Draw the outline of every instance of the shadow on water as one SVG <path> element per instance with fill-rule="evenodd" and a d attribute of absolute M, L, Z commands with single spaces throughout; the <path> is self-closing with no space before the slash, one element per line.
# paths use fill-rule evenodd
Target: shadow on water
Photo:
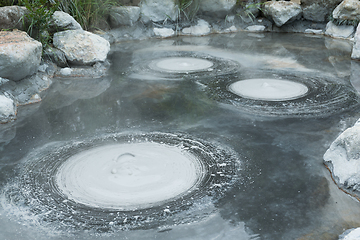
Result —
<path fill-rule="evenodd" d="M 113 65 L 108 77 L 97 79 L 55 79 L 42 103 L 24 107 L 17 121 L 0 127 L 0 176 L 1 196 L 0 223 L 4 231 L 0 232 L 0 239 L 131 239 L 337 239 L 344 229 L 360 226 L 360 204 L 336 188 L 322 162 L 322 157 L 331 142 L 344 130 L 358 119 L 359 95 L 349 82 L 352 77 L 350 55 L 345 45 L 332 42 L 327 38 L 288 34 L 266 34 L 240 33 L 192 38 L 188 37 L 140 42 L 124 43 L 114 46 L 110 59 Z M 33 163 L 37 164 L 51 155 L 55 165 L 62 162 L 56 159 L 56 154 L 75 144 L 94 143 L 93 139 L 107 139 L 110 134 L 128 134 L 130 143 L 139 134 L 161 133 L 167 135 L 160 142 L 171 143 L 170 136 L 186 136 L 186 141 L 193 142 L 209 156 L 230 156 L 223 159 L 236 159 L 241 162 L 237 170 L 231 170 L 232 180 L 230 186 L 222 187 L 220 182 L 206 184 L 219 189 L 198 195 L 188 201 L 173 200 L 174 211 L 166 204 L 132 213 L 86 208 L 77 204 L 61 197 L 54 202 L 52 194 L 42 195 L 51 192 L 41 188 L 42 182 L 50 189 L 54 177 L 34 168 L 30 169 L 31 173 L 23 173 Z M 265 77 L 290 80 L 303 83 L 310 89 L 307 95 L 295 100 L 272 102 L 245 99 L 227 91 L 228 85 L 239 80 Z M 171 73 L 152 68 L 150 62 L 166 57 L 185 57 L 194 57 L 213 62 L 212 67 L 205 70 Z M 26 189 L 40 194 L 46 201 L 21 191 Z M 30 184 L 28 175 L 37 183 L 36 188 Z M 216 162 L 218 169 L 227 165 L 222 162 Z M 110 214 L 121 215 L 122 222 L 115 222 L 120 220 Z M 214 176 L 222 174 L 220 170 L 215 169 Z M 58 219 L 65 212 L 68 218 Z M 83 212 L 87 217 L 80 216 L 75 212 Z"/>

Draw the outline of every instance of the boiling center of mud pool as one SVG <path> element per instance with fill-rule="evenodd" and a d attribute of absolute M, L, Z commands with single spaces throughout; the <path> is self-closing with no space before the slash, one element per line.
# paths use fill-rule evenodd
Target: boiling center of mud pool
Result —
<path fill-rule="evenodd" d="M 150 64 L 150 67 L 155 70 L 173 72 L 180 72 L 199 71 L 208 69 L 213 66 L 213 62 L 203 59 L 188 57 L 168 57 L 170 58 L 166 58 L 160 59 L 155 61 Z"/>
<path fill-rule="evenodd" d="M 149 207 L 160 202 L 168 200 L 186 194 L 196 187 L 206 173 L 200 161 L 189 153 L 183 151 L 178 147 L 165 145 L 157 143 L 132 143 L 130 144 L 115 144 L 98 147 L 75 154 L 62 164 L 58 170 L 56 176 L 56 183 L 60 191 L 73 201 L 93 207 L 127 210 Z"/>
<path fill-rule="evenodd" d="M 308 87 L 306 85 L 296 82 L 288 80 L 268 79 L 248 79 L 240 81 L 234 83 L 229 86 L 229 90 L 234 93 L 242 97 L 258 100 L 273 101 L 280 101 L 296 99 L 306 95 L 308 91 Z"/>

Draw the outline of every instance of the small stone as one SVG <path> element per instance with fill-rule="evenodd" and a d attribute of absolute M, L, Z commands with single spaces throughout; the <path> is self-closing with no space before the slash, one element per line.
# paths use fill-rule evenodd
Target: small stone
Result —
<path fill-rule="evenodd" d="M 360 23 L 357 27 L 356 32 L 354 36 L 354 42 L 355 42 L 353 46 L 351 57 L 353 59 L 360 59 Z"/>
<path fill-rule="evenodd" d="M 169 28 L 154 28 L 153 30 L 155 35 L 157 36 L 164 37 L 169 37 L 174 36 L 175 32 L 173 29 Z"/>
<path fill-rule="evenodd" d="M 307 29 L 306 28 L 305 33 L 310 34 L 323 34 L 323 30 L 319 29 Z"/>
<path fill-rule="evenodd" d="M 229 33 L 233 32 L 237 32 L 237 29 L 234 25 L 232 26 L 231 27 L 224 30 L 224 32 L 228 32 Z"/>
<path fill-rule="evenodd" d="M 66 76 L 70 76 L 72 72 L 72 69 L 67 67 L 65 68 L 63 68 L 59 71 L 60 75 Z"/>
<path fill-rule="evenodd" d="M 265 26 L 261 25 L 251 25 L 253 26 L 249 26 L 245 29 L 252 32 L 261 32 L 265 30 Z"/>
<path fill-rule="evenodd" d="M 332 22 L 331 21 L 327 23 L 326 28 L 325 35 L 326 35 L 337 38 L 351 38 L 354 33 L 355 27 L 350 25 L 342 25 L 338 26 Z"/>
<path fill-rule="evenodd" d="M 12 99 L 7 97 L 3 95 L 0 95 L 0 123 L 6 123 L 16 119 L 16 115 L 17 109 L 16 105 Z"/>
<path fill-rule="evenodd" d="M 182 29 L 182 33 L 188 35 L 193 35 L 198 36 L 205 35 L 209 34 L 211 30 L 209 24 L 205 20 L 201 19 L 199 19 L 197 25 Z"/>

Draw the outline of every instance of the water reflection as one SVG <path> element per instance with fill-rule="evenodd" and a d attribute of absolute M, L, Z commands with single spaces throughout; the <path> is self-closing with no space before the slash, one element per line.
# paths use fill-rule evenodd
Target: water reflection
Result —
<path fill-rule="evenodd" d="M 236 153 L 241 161 L 237 174 L 238 179 L 228 188 L 221 190 L 218 197 L 207 195 L 195 196 L 189 211 L 178 211 L 168 218 L 166 214 L 151 220 L 157 224 L 151 226 L 141 223 L 134 230 L 124 231 L 113 228 L 109 222 L 98 220 L 95 224 L 68 212 L 62 227 L 66 229 L 68 221 L 75 223 L 66 231 L 55 231 L 60 223 L 55 217 L 58 213 L 51 203 L 47 207 L 53 211 L 45 218 L 46 212 L 24 215 L 28 205 L 20 203 L 18 194 L 0 198 L 0 223 L 6 230 L 0 232 L 0 238 L 7 239 L 249 239 L 335 239 L 346 228 L 360 226 L 360 222 L 357 218 L 360 212 L 360 204 L 337 189 L 322 163 L 322 155 L 338 134 L 358 119 L 359 99 L 357 92 L 350 83 L 349 78 L 356 79 L 356 71 L 352 74 L 348 50 L 325 42 L 325 38 L 316 38 L 291 34 L 240 34 L 216 35 L 200 38 L 177 38 L 169 40 L 151 40 L 142 42 L 124 43 L 114 46 L 111 57 L 112 67 L 109 77 L 98 79 L 59 79 L 52 85 L 42 103 L 24 108 L 33 109 L 10 125 L 3 125 L 0 131 L 0 185 L 3 192 L 19 182 L 26 166 L 37 158 L 30 157 L 36 153 L 42 155 L 41 149 L 56 142 L 84 142 L 110 134 L 164 132 L 174 134 L 184 134 L 192 139 L 200 139 L 220 148 L 225 147 Z M 316 110 L 310 111 L 304 96 L 301 107 L 305 115 L 277 114 L 271 117 L 259 110 L 254 102 L 241 102 L 245 107 L 250 106 L 249 111 L 243 111 L 236 102 L 228 99 L 227 85 L 244 77 L 270 74 L 274 77 L 284 74 L 297 81 L 311 80 L 315 86 L 320 83 L 327 87 L 312 88 L 312 96 L 319 102 L 327 100 L 327 105 L 312 103 Z M 197 57 L 219 62 L 217 71 L 198 74 L 163 73 L 146 67 L 145 63 L 175 55 Z M 41 192 L 42 181 L 53 178 L 35 169 L 29 174 L 37 183 Z M 44 188 L 44 205 L 54 200 L 50 190 Z M 91 218 L 105 213 L 86 208 L 86 212 Z M 334 94 L 327 89 L 341 89 L 341 95 Z M 55 164 L 56 164 L 56 150 L 50 150 Z M 77 220 L 84 227 L 76 227 Z M 48 181 L 44 186 L 51 187 Z M 280 102 L 286 106 L 288 102 Z"/>

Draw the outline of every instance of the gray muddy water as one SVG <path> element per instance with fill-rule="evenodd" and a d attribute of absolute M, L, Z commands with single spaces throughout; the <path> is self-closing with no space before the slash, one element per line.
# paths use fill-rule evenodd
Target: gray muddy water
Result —
<path fill-rule="evenodd" d="M 41 103 L 22 107 L 15 122 L 0 126 L 0 239 L 230 239 L 335 239 L 346 229 L 360 226 L 360 203 L 336 187 L 322 161 L 323 154 L 336 137 L 359 118 L 359 95 L 355 88 L 358 77 L 355 62 L 351 62 L 348 42 L 309 35 L 237 33 L 233 34 L 128 42 L 115 45 L 110 56 L 112 67 L 108 76 L 97 79 L 56 79 Z"/>

